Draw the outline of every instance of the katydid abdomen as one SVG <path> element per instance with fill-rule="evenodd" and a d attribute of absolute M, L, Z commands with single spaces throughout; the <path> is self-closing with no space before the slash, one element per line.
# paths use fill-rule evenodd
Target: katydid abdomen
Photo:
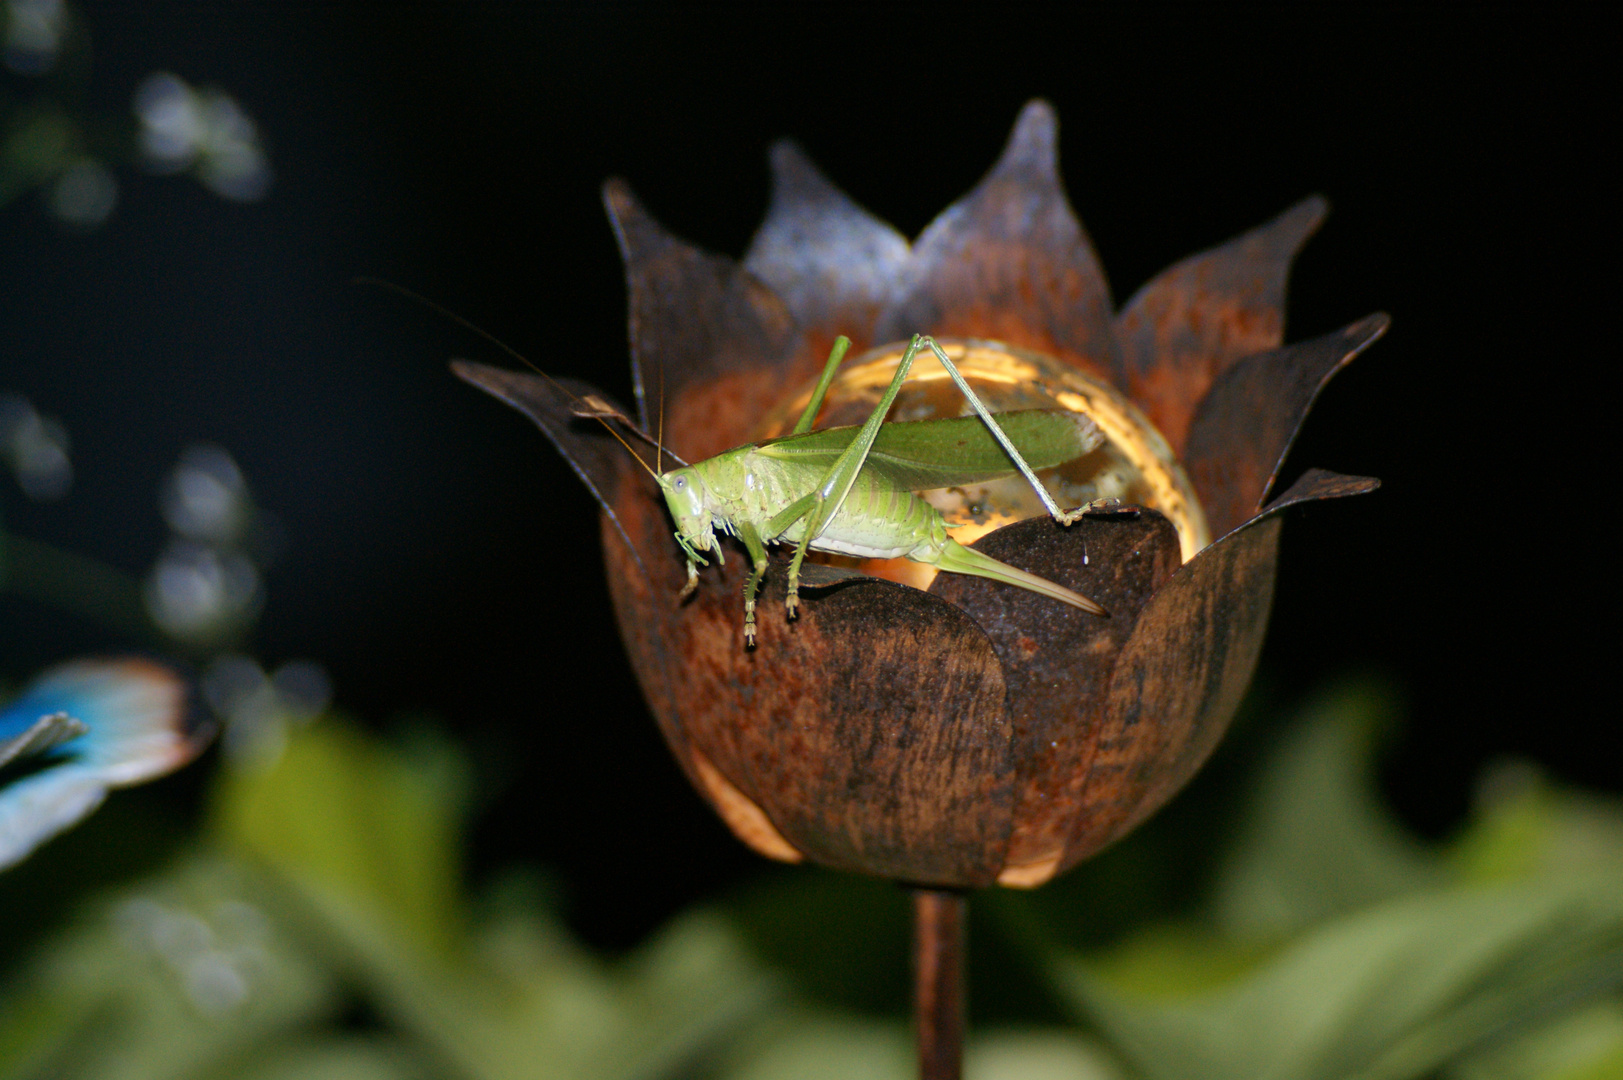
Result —
<path fill-rule="evenodd" d="M 929 564 L 949 540 L 941 513 L 917 495 L 865 472 L 859 474 L 836 514 L 810 542 L 812 550 L 875 559 L 906 557 Z M 780 509 L 814 492 L 820 477 L 806 475 L 807 470 L 769 458 L 752 448 L 740 457 L 737 489 L 729 493 L 712 481 L 709 486 L 716 501 L 714 512 L 731 523 L 742 521 L 766 522 Z M 777 535 L 760 537 L 766 542 L 801 543 L 811 523 L 803 517 Z"/>

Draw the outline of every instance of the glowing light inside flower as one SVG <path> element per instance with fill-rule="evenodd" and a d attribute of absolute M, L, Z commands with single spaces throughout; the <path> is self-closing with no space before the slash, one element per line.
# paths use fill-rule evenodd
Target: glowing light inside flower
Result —
<path fill-rule="evenodd" d="M 976 391 L 996 411 L 1058 408 L 1085 416 L 1101 429 L 1106 441 L 1094 451 L 1037 475 L 1061 505 L 1074 507 L 1112 498 L 1126 505 L 1153 509 L 1167 516 L 1178 533 L 1183 561 L 1190 559 L 1213 539 L 1198 498 L 1163 436 L 1138 408 L 1110 385 L 1049 356 L 996 342 L 943 340 L 943 347 Z M 1007 524 L 1047 513 L 1023 477 L 1012 475 L 995 481 L 919 493 L 943 514 L 956 541 L 966 545 Z M 819 426 L 860 424 L 883 395 L 904 349 L 898 342 L 850 359 L 830 387 Z M 918 359 L 891 412 L 891 420 L 910 421 L 972 415 L 972 410 L 939 362 L 928 356 Z M 864 560 L 818 554 L 813 561 L 860 567 L 867 573 L 926 590 L 937 575 L 934 567 L 904 559 Z M 765 439 L 787 434 L 811 397 L 811 383 L 770 412 L 756 438 Z"/>

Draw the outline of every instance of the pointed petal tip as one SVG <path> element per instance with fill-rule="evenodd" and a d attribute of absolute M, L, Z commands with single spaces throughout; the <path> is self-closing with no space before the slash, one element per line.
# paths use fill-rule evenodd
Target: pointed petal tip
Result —
<path fill-rule="evenodd" d="M 1057 131 L 1058 121 L 1056 109 L 1046 98 L 1037 97 L 1029 100 L 1021 109 L 1015 124 L 1015 132 L 1030 136 L 1040 136 L 1046 134 L 1051 138 Z"/>
<path fill-rule="evenodd" d="M 812 167 L 810 158 L 795 140 L 788 138 L 779 138 L 771 143 L 769 150 L 769 161 L 774 177 L 778 178 L 787 173 L 792 174 L 802 172 Z"/>
<path fill-rule="evenodd" d="M 1033 169 L 1052 172 L 1057 171 L 1057 155 L 1058 119 L 1054 108 L 1044 99 L 1038 98 L 1030 101 L 1021 109 L 1002 155 L 994 169 L 994 173 L 1017 170 L 1023 171 Z"/>
<path fill-rule="evenodd" d="M 623 177 L 611 176 L 604 181 L 601 188 L 601 196 L 605 206 L 611 216 L 616 216 L 623 212 L 635 210 L 638 206 L 635 196 L 628 182 Z"/>
<path fill-rule="evenodd" d="M 451 372 L 461 380 L 493 396 L 505 401 L 509 400 L 508 388 L 514 373 L 504 369 L 463 359 L 452 359 L 449 364 Z"/>
<path fill-rule="evenodd" d="M 1314 193 L 1292 205 L 1258 231 L 1282 239 L 1288 251 L 1287 259 L 1293 259 L 1311 237 L 1315 235 L 1322 226 L 1330 210 L 1329 200 L 1320 194 Z"/>
<path fill-rule="evenodd" d="M 1313 193 L 1288 208 L 1280 217 L 1299 223 L 1298 227 L 1303 231 L 1304 239 L 1318 229 L 1328 215 L 1331 207 L 1328 199 L 1320 193 Z"/>
<path fill-rule="evenodd" d="M 601 190 L 603 202 L 624 261 L 630 263 L 634 247 L 646 246 L 648 236 L 666 238 L 667 234 L 636 197 L 629 183 L 621 177 L 610 177 L 604 183 Z"/>
<path fill-rule="evenodd" d="M 1381 487 L 1381 480 L 1373 477 L 1338 473 L 1314 467 L 1307 470 L 1283 493 L 1263 506 L 1244 526 L 1300 503 L 1369 494 Z"/>
<path fill-rule="evenodd" d="M 768 150 L 771 175 L 771 200 L 774 208 L 793 203 L 817 202 L 827 200 L 844 200 L 844 196 L 822 172 L 800 145 L 787 137 L 775 141 Z"/>
<path fill-rule="evenodd" d="M 1356 342 L 1356 348 L 1360 351 L 1384 335 L 1391 326 L 1391 316 L 1384 312 L 1376 312 L 1350 325 L 1345 330 L 1343 334 Z"/>

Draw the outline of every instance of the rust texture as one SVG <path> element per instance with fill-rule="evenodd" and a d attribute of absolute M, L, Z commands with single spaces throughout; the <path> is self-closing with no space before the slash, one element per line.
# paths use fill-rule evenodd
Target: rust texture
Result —
<path fill-rule="evenodd" d="M 1116 339 L 1110 328 L 1110 292 L 1097 258 L 1063 190 L 1057 164 L 1057 120 L 1048 104 L 1036 101 L 1023 109 L 1000 161 L 971 193 L 938 216 L 915 242 L 900 297 L 879 319 L 877 337 L 881 342 L 903 340 L 927 326 L 933 334 L 996 340 L 1054 355 L 1108 379 L 1118 366 Z"/>
<path fill-rule="evenodd" d="M 880 342 L 871 338 L 879 314 L 889 307 L 904 276 L 911 250 L 906 239 L 891 226 L 865 211 L 826 179 L 794 144 L 786 141 L 772 147 L 773 190 L 766 218 L 754 237 L 742 264 L 785 300 L 811 338 L 805 346 L 813 354 L 826 354 L 839 332 L 852 338 L 856 354 Z"/>
<path fill-rule="evenodd" d="M 1322 199 L 1308 199 L 1259 229 L 1176 265 L 1147 284 L 1117 316 L 1096 257 L 1060 186 L 1053 111 L 1039 101 L 1023 110 L 1002 159 L 971 193 L 940 215 L 912 245 L 837 190 L 790 144 L 775 147 L 773 203 L 741 266 L 669 236 L 619 182 L 604 192 L 627 265 L 634 373 L 643 423 L 663 400 L 667 442 L 690 461 L 743 442 L 764 410 L 819 371 L 831 339 L 844 332 L 861 347 L 921 333 L 986 337 L 1052 354 L 1126 388 L 1178 448 L 1219 540 L 1181 565 L 1175 530 L 1154 511 L 1088 517 L 1068 530 L 1041 518 L 994 531 L 976 545 L 994 556 L 1099 599 L 1112 614 L 1098 619 L 1023 589 L 942 573 L 928 591 L 810 566 L 801 617 L 791 624 L 783 613 L 785 551 L 776 554 L 759 605 L 759 647 L 746 651 L 742 638 L 743 551 L 701 572 L 698 592 L 679 603 L 684 564 L 656 486 L 596 425 L 572 418 L 570 396 L 543 379 L 464 363 L 457 373 L 527 413 L 565 454 L 605 507 L 605 560 L 622 637 L 664 737 L 696 787 L 756 850 L 939 889 L 1038 884 L 1117 839 L 1175 795 L 1221 739 L 1255 666 L 1270 611 L 1283 509 L 1301 502 L 1372 491 L 1376 481 L 1312 470 L 1267 503 L 1297 429 L 1329 377 L 1386 329 L 1379 314 L 1315 340 L 1282 347 L 1284 287 L 1290 260 L 1326 212 Z"/>
<path fill-rule="evenodd" d="M 1390 321 L 1383 315 L 1373 315 L 1337 332 L 1302 343 L 1245 357 L 1222 374 L 1201 403 L 1194 419 L 1183 459 L 1186 470 L 1199 491 L 1214 535 L 1220 536 L 1256 515 L 1274 484 L 1289 448 L 1312 403 L 1332 375 L 1383 334 Z"/>
<path fill-rule="evenodd" d="M 1304 199 L 1271 222 L 1222 245 L 1179 262 L 1150 281 L 1128 302 L 1115 324 L 1125 365 L 1119 383 L 1167 437 L 1175 452 L 1183 452 L 1192 415 L 1215 379 L 1244 356 L 1278 347 L 1283 342 L 1286 281 L 1291 261 L 1322 221 L 1329 207 L 1321 197 Z"/>
<path fill-rule="evenodd" d="M 965 899 L 961 893 L 919 889 L 913 892 L 914 916 L 914 944 L 913 955 L 915 1035 L 921 1080 L 960 1080 L 962 1073 L 962 1048 L 965 1025 Z"/>

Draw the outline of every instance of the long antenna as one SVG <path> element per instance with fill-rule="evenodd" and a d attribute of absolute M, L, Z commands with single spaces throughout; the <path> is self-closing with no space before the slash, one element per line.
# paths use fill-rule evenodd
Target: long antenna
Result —
<path fill-rule="evenodd" d="M 663 451 L 663 425 L 665 417 L 665 391 L 664 368 L 663 361 L 659 366 L 659 386 L 658 419 L 656 427 L 656 464 L 663 472 L 661 458 Z"/>
<path fill-rule="evenodd" d="M 439 303 L 408 288 L 386 280 L 367 276 L 360 276 L 352 279 L 352 284 L 376 286 L 400 294 L 433 310 L 479 336 L 544 377 L 550 378 L 525 356 L 481 327 Z"/>
<path fill-rule="evenodd" d="M 661 369 L 661 438 L 652 441 L 622 413 L 596 398 L 583 400 L 543 371 L 528 358 L 489 332 L 441 304 L 408 288 L 386 280 L 367 276 L 353 278 L 351 283 L 380 287 L 397 293 L 429 308 L 479 336 L 531 369 L 577 405 L 574 414 L 582 419 L 596 419 L 657 482 L 663 472 L 652 469 L 610 423 L 610 419 L 618 421 L 646 442 L 652 442 L 658 455 L 662 440 L 663 410 L 663 369 Z M 673 453 L 672 457 L 685 467 L 687 462 Z M 656 455 L 656 465 L 662 463 Z"/>

